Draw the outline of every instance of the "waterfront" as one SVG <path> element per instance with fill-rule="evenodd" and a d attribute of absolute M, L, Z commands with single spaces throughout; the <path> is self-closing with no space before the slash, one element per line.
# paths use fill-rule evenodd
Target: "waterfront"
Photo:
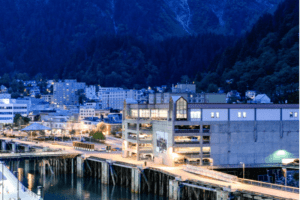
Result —
<path fill-rule="evenodd" d="M 150 194 L 137 194 L 131 193 L 130 187 L 128 188 L 117 186 L 109 186 L 101 184 L 101 180 L 96 178 L 89 177 L 83 178 L 77 178 L 75 174 L 59 172 L 57 169 L 53 169 L 56 174 L 52 175 L 48 172 L 45 178 L 40 174 L 39 168 L 34 169 L 33 162 L 34 161 L 30 161 L 28 167 L 25 167 L 25 161 L 20 161 L 19 168 L 19 173 L 18 177 L 25 187 L 27 187 L 34 192 L 37 193 L 37 186 L 44 186 L 44 200 L 61 200 L 59 199 L 67 200 L 86 200 L 90 199 L 113 200 L 124 200 L 128 199 L 133 200 L 141 200 L 139 199 L 148 200 L 163 200 L 167 198 L 156 195 Z M 17 163 L 15 160 L 11 165 L 16 167 Z"/>

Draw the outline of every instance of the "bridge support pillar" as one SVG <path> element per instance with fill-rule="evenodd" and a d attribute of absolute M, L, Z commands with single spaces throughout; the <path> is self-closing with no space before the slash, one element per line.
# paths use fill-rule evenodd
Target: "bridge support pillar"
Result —
<path fill-rule="evenodd" d="M 63 162 L 64 168 L 64 173 L 68 172 L 67 171 L 67 163 L 66 159 L 63 160 L 64 164 Z"/>
<path fill-rule="evenodd" d="M 2 140 L 1 144 L 1 148 L 4 152 L 6 149 L 6 142 L 3 140 Z"/>
<path fill-rule="evenodd" d="M 44 159 L 43 159 L 41 164 L 42 166 L 42 174 L 45 175 L 46 173 L 46 163 Z"/>
<path fill-rule="evenodd" d="M 169 200 L 179 200 L 180 198 L 180 192 L 179 181 L 175 179 L 176 180 L 169 180 Z"/>
<path fill-rule="evenodd" d="M 131 173 L 131 192 L 136 193 L 140 193 L 141 177 L 141 173 L 138 168 L 132 168 Z"/>
<path fill-rule="evenodd" d="M 103 184 L 107 184 L 108 186 L 109 182 L 109 174 L 110 174 L 109 172 L 110 168 L 108 163 L 106 162 L 101 162 L 102 171 L 101 174 L 101 183 Z"/>
<path fill-rule="evenodd" d="M 16 143 L 12 143 L 12 152 L 14 152 L 14 154 L 17 150 L 17 144 Z"/>
<path fill-rule="evenodd" d="M 29 146 L 25 146 L 25 152 L 29 152 L 30 150 L 29 151 Z"/>
<path fill-rule="evenodd" d="M 74 160 L 75 159 L 71 158 L 71 172 L 73 175 L 74 171 Z"/>
<path fill-rule="evenodd" d="M 217 200 L 221 200 L 228 199 L 229 193 L 230 192 L 219 190 L 217 190 Z"/>
<path fill-rule="evenodd" d="M 78 156 L 77 159 L 77 176 L 79 177 L 83 177 L 84 175 L 84 159 L 80 156 Z"/>

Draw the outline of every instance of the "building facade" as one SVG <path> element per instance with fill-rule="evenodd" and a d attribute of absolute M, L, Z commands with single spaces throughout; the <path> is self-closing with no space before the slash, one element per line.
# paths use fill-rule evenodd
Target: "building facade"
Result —
<path fill-rule="evenodd" d="M 25 117 L 28 113 L 27 108 L 27 104 L 22 104 L 12 101 L 12 99 L 1 99 L 0 102 L 0 124 L 12 124 L 15 114 L 19 114 Z"/>
<path fill-rule="evenodd" d="M 55 82 L 53 88 L 53 100 L 54 104 L 63 105 L 77 105 L 79 102 L 78 97 L 78 93 L 77 95 L 78 90 L 84 90 L 85 88 L 85 83 L 79 82 L 78 82 L 75 80 L 66 80 L 63 82 Z"/>
<path fill-rule="evenodd" d="M 167 93 L 159 93 L 149 94 L 149 104 L 156 104 L 169 103 L 170 99 L 170 97 L 175 96 L 181 96 L 185 98 L 188 102 L 189 103 L 226 103 L 226 94 L 224 93 L 186 93 L 188 92 L 182 93 L 169 93 L 165 92 Z"/>
<path fill-rule="evenodd" d="M 85 106 L 81 106 L 79 110 L 79 119 L 82 120 L 85 118 L 90 117 L 95 117 L 95 108 Z"/>
<path fill-rule="evenodd" d="M 46 102 L 50 103 L 51 105 L 53 102 L 53 95 L 41 95 L 41 99 L 42 99 Z"/>
<path fill-rule="evenodd" d="M 141 96 L 142 96 L 139 90 L 127 90 L 121 89 L 123 90 L 116 90 L 108 91 L 102 94 L 102 109 L 111 108 L 121 110 L 123 109 L 124 100 L 127 99 L 129 99 L 140 100 Z"/>
<path fill-rule="evenodd" d="M 190 163 L 194 162 L 200 165 L 237 165 L 241 162 L 249 164 L 281 163 L 281 158 L 299 158 L 299 105 L 287 104 L 214 104 L 190 103 L 184 98 L 180 96 L 172 96 L 168 104 L 124 104 L 123 119 L 123 157 L 133 157 L 138 160 L 147 159 L 154 159 L 155 162 L 172 166 L 177 164 Z"/>

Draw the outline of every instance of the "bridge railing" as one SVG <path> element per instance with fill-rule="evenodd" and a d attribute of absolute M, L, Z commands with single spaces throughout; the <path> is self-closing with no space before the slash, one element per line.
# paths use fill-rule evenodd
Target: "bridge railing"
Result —
<path fill-rule="evenodd" d="M 70 152 L 40 152 L 38 153 L 16 153 L 4 154 L 0 154 L 0 159 L 3 158 L 11 157 L 22 156 L 37 156 L 41 155 L 41 156 L 45 155 L 49 156 L 50 155 L 61 155 L 70 154 Z"/>
<path fill-rule="evenodd" d="M 299 188 L 293 187 L 282 185 L 269 183 L 258 181 L 247 179 L 238 178 L 238 181 L 242 183 L 258 186 L 263 187 L 265 187 L 278 190 L 286 191 L 288 192 L 299 193 Z"/>
<path fill-rule="evenodd" d="M 215 171 L 203 168 L 190 165 L 185 165 L 187 166 L 184 166 L 183 170 L 188 172 L 205 176 L 220 180 L 226 181 L 229 182 L 237 182 L 239 177 L 231 175 L 220 172 Z"/>
<path fill-rule="evenodd" d="M 4 163 L 2 163 L 0 164 L 5 166 L 3 168 L 4 171 L 2 172 L 14 186 L 16 189 L 19 183 L 19 186 L 20 190 L 24 191 L 25 192 L 30 196 L 34 198 L 32 199 L 41 199 L 40 196 L 39 196 L 24 186 L 13 174 L 6 166 Z M 2 170 L 2 166 L 1 167 Z"/>

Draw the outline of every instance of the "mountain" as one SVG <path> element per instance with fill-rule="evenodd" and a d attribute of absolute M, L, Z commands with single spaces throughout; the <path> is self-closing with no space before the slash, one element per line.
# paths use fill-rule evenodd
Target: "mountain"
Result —
<path fill-rule="evenodd" d="M 1 18 L 0 23 L 4 29 L 13 29 L 16 34 L 10 35 L 20 34 L 24 36 L 28 34 L 41 34 L 48 31 L 72 36 L 73 41 L 82 37 L 79 36 L 89 36 L 92 32 L 96 35 L 101 34 L 128 34 L 145 39 L 163 39 L 170 36 L 178 36 L 211 32 L 213 33 L 229 35 L 240 35 L 251 28 L 251 27 L 263 13 L 274 11 L 279 2 L 279 0 L 214 0 L 154 0 L 150 1 L 138 0 L 65 0 L 12 0 L 8 1 L 0 0 Z"/>
<path fill-rule="evenodd" d="M 229 47 L 224 51 L 222 55 L 215 57 L 214 61 L 210 64 L 206 73 L 200 72 L 197 77 L 196 81 L 199 89 L 205 90 L 212 88 L 222 87 L 227 91 L 233 89 L 243 93 L 248 89 L 253 89 L 262 93 L 266 93 L 275 103 L 284 103 L 286 99 L 290 103 L 299 103 L 299 9 L 299 1 L 291 0 L 287 0 L 279 6 L 274 15 L 266 14 L 261 17 L 254 25 L 251 31 L 237 41 L 233 47 Z"/>
<path fill-rule="evenodd" d="M 298 65 L 298 36 L 297 4 L 296 0 L 288 0 L 278 5 L 279 0 L 258 0 L 254 1 L 246 0 L 213 0 L 209 1 L 199 0 L 155 0 L 151 1 L 133 0 L 31 0 L 0 0 L 0 70 L 2 74 L 7 73 L 4 80 L 0 79 L 0 84 L 10 85 L 9 76 L 14 79 L 20 77 L 20 73 L 26 72 L 31 78 L 39 73 L 48 78 L 75 78 L 88 84 L 100 84 L 104 86 L 118 86 L 130 88 L 137 88 L 195 80 L 200 90 L 213 92 L 220 86 L 226 89 L 237 89 L 242 93 L 248 86 L 263 92 L 270 92 L 271 97 L 280 93 L 288 94 L 290 87 L 294 92 L 297 82 L 288 72 L 296 72 Z M 234 79 L 234 83 L 229 86 L 225 84 L 227 79 Z M 283 77 L 285 81 L 274 81 Z M 23 74 L 22 77 L 29 77 Z"/>

